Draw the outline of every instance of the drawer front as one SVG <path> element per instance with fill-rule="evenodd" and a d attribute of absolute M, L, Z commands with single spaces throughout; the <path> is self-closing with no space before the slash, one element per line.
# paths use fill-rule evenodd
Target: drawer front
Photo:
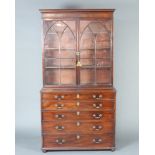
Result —
<path fill-rule="evenodd" d="M 42 99 L 47 100 L 53 100 L 58 101 L 65 100 L 76 99 L 77 98 L 75 93 L 69 93 L 71 94 L 67 93 L 42 93 Z"/>
<path fill-rule="evenodd" d="M 65 133 L 69 134 L 72 133 L 77 134 L 75 133 L 86 134 L 107 133 L 112 133 L 113 131 L 114 124 L 113 121 L 106 122 L 104 121 L 91 122 L 89 121 L 83 121 L 67 122 L 55 122 L 46 121 L 42 122 L 42 130 L 43 134 L 61 134 Z"/>
<path fill-rule="evenodd" d="M 106 99 L 115 99 L 115 93 L 111 92 L 93 92 L 95 93 L 89 92 L 82 92 L 84 93 L 78 92 L 80 93 L 76 92 L 77 93 L 73 92 L 71 93 L 42 93 L 42 99 L 51 100 L 58 100 L 56 101 L 65 100 L 94 100 L 96 101 Z"/>
<path fill-rule="evenodd" d="M 93 111 L 87 111 L 89 112 L 83 111 L 73 111 L 68 112 L 62 111 L 63 112 L 51 111 L 45 111 L 47 112 L 42 112 L 42 120 L 45 121 L 52 121 L 56 120 L 57 121 L 63 121 L 67 120 L 65 121 L 72 120 L 101 120 L 108 121 L 113 119 L 114 118 L 114 114 L 113 112 Z"/>
<path fill-rule="evenodd" d="M 82 148 L 86 148 L 91 147 L 96 148 L 100 149 L 99 148 L 103 149 L 105 147 L 112 147 L 113 145 L 113 135 L 111 134 L 93 134 L 95 135 L 89 134 L 86 135 L 82 134 L 72 134 L 68 135 L 64 134 L 65 135 L 44 135 L 43 138 L 43 147 L 46 148 L 53 148 L 51 149 L 58 148 L 67 148 L 65 147 L 74 148 L 78 147 Z"/>
<path fill-rule="evenodd" d="M 61 110 L 59 111 L 64 110 L 101 110 L 106 111 L 113 110 L 114 106 L 112 105 L 114 105 L 114 101 L 110 100 L 100 101 L 55 101 L 47 100 L 43 100 L 42 103 L 42 110 Z"/>

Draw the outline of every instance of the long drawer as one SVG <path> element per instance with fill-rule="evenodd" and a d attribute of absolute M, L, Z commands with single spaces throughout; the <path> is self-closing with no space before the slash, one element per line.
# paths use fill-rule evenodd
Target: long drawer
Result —
<path fill-rule="evenodd" d="M 72 134 L 68 135 L 64 134 L 65 135 L 44 135 L 43 138 L 43 148 L 59 149 L 72 148 L 79 148 L 80 146 L 80 150 L 82 148 L 86 148 L 90 147 L 94 148 L 101 149 L 108 147 L 113 147 L 113 135 L 111 134 L 93 134 L 95 135 L 89 134 L 84 134 L 80 135 L 76 134 Z"/>
<path fill-rule="evenodd" d="M 42 115 L 42 120 L 45 121 L 52 121 L 56 120 L 57 121 L 78 120 L 102 120 L 107 121 L 111 120 L 110 121 L 114 118 L 114 114 L 113 112 L 105 111 L 106 112 L 100 111 L 68 111 L 70 112 L 66 111 L 59 112 L 57 111 L 48 111 L 44 112 L 43 110 Z"/>
<path fill-rule="evenodd" d="M 57 122 L 43 121 L 42 124 L 42 130 L 43 134 L 61 134 L 65 133 L 68 134 L 73 133 L 86 134 L 91 133 L 89 134 L 104 133 L 112 133 L 114 129 L 113 130 L 114 125 L 113 121 L 107 121 L 109 122 L 103 121 L 83 121 L 67 122 L 63 122 L 61 121 Z"/>
<path fill-rule="evenodd" d="M 106 111 L 109 110 L 113 110 L 114 106 L 114 100 L 110 100 L 98 101 L 77 101 L 73 100 L 65 101 L 67 100 L 63 101 L 57 101 L 47 100 L 43 100 L 42 103 L 42 110 L 101 110 L 101 109 Z"/>
<path fill-rule="evenodd" d="M 97 100 L 110 99 L 115 99 L 115 93 L 111 92 L 94 92 L 96 93 L 90 92 L 82 92 L 84 93 L 78 92 L 66 93 L 62 92 L 64 93 L 56 92 L 58 93 L 54 92 L 53 93 L 51 92 L 47 92 L 45 93 L 46 92 L 42 93 L 42 99 L 51 100 L 76 100 L 74 99 L 81 100 L 95 100 L 99 101 Z"/>

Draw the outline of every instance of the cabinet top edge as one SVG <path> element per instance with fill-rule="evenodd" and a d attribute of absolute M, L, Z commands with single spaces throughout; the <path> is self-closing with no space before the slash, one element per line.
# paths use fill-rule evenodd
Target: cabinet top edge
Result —
<path fill-rule="evenodd" d="M 39 9 L 40 13 L 54 13 L 58 12 L 60 13 L 67 12 L 65 13 L 79 12 L 113 12 L 116 10 L 114 9 Z"/>
<path fill-rule="evenodd" d="M 71 92 L 75 91 L 73 92 L 83 91 L 87 91 L 91 92 L 98 91 L 112 91 L 116 92 L 117 91 L 116 88 L 112 87 L 107 88 L 101 87 L 103 88 L 91 88 L 93 89 L 87 88 L 47 88 L 43 87 L 40 91 L 41 92 L 52 92 L 56 91 L 63 92 Z"/>

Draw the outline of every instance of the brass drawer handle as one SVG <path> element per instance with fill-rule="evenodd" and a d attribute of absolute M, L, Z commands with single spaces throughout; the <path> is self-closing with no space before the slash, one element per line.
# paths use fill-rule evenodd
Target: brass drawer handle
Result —
<path fill-rule="evenodd" d="M 99 95 L 92 95 L 93 98 L 97 100 L 104 98 L 103 97 L 101 94 Z"/>
<path fill-rule="evenodd" d="M 59 119 L 65 118 L 64 117 L 64 115 L 62 114 L 56 114 L 55 117 Z"/>
<path fill-rule="evenodd" d="M 94 138 L 93 140 L 93 144 L 94 143 L 98 144 L 102 142 L 102 139 L 100 138 Z"/>
<path fill-rule="evenodd" d="M 54 98 L 58 100 L 64 99 L 64 95 L 60 95 L 59 97 L 59 95 L 55 95 Z"/>
<path fill-rule="evenodd" d="M 93 114 L 93 117 L 96 119 L 100 119 L 102 116 L 102 114 L 96 113 L 97 114 Z"/>
<path fill-rule="evenodd" d="M 64 104 L 56 104 L 54 105 L 58 108 L 56 109 L 62 109 L 64 106 Z"/>
<path fill-rule="evenodd" d="M 60 131 L 64 130 L 64 126 L 56 126 L 55 128 Z"/>
<path fill-rule="evenodd" d="M 95 125 L 94 124 L 93 129 L 97 131 L 102 129 L 102 126 L 100 125 Z"/>
<path fill-rule="evenodd" d="M 93 106 L 94 108 L 98 109 L 102 107 L 102 103 L 94 103 Z"/>
<path fill-rule="evenodd" d="M 56 139 L 56 143 L 59 144 L 64 144 L 65 143 L 65 139 L 61 138 L 57 138 L 59 139 Z"/>

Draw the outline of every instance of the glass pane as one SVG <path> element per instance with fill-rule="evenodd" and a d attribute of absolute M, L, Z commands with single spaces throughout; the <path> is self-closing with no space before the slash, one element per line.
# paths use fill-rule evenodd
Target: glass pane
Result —
<path fill-rule="evenodd" d="M 80 61 L 82 65 L 82 67 L 94 67 L 95 65 L 94 59 L 80 59 Z"/>
<path fill-rule="evenodd" d="M 54 33 L 47 33 L 46 38 L 44 42 L 44 48 L 47 49 L 57 48 L 58 50 L 59 46 L 59 39 L 57 34 L 53 32 Z"/>
<path fill-rule="evenodd" d="M 44 40 L 45 60 L 44 59 L 45 67 L 45 83 L 51 85 L 59 84 L 60 85 L 65 84 L 69 85 L 76 84 L 76 25 L 75 21 L 46 21 L 44 24 L 46 31 L 46 33 L 44 30 L 44 36 L 45 34 Z"/>
<path fill-rule="evenodd" d="M 64 59 L 50 58 L 46 58 L 45 61 L 45 67 L 48 68 L 61 67 L 59 68 L 63 67 L 62 68 L 66 67 L 70 67 L 75 68 L 76 66 L 76 59 Z"/>
<path fill-rule="evenodd" d="M 96 37 L 96 49 L 99 49 L 110 48 L 110 42 L 111 44 L 110 39 L 110 37 L 108 33 L 109 32 L 104 32 L 106 33 L 99 33 Z"/>
<path fill-rule="evenodd" d="M 66 27 L 66 24 L 61 21 L 57 21 L 53 26 L 53 28 L 58 35 L 60 36 L 62 32 L 63 32 Z M 50 30 L 51 30 L 51 29 L 50 28 Z M 50 31 L 49 30 L 49 32 L 50 32 Z"/>
<path fill-rule="evenodd" d="M 58 59 L 52 59 L 54 58 L 51 59 L 47 58 L 49 59 L 45 59 L 45 65 L 46 69 L 48 67 L 59 67 L 60 65 L 60 60 Z"/>
<path fill-rule="evenodd" d="M 96 66 L 99 67 L 110 66 L 111 68 L 111 63 L 110 58 L 104 58 L 100 59 L 96 59 Z"/>
<path fill-rule="evenodd" d="M 102 50 L 97 49 L 96 52 L 96 58 L 110 58 L 110 50 L 106 49 L 100 49 Z"/>
<path fill-rule="evenodd" d="M 75 49 L 76 47 L 76 41 L 74 40 L 76 40 L 73 34 L 73 31 L 72 33 L 68 27 L 67 30 L 66 28 L 62 35 L 61 40 L 61 49 Z"/>
<path fill-rule="evenodd" d="M 60 81 L 59 76 L 60 78 L 60 73 L 58 69 L 46 69 L 45 72 L 45 84 L 50 85 L 58 85 Z"/>
<path fill-rule="evenodd" d="M 105 33 L 100 32 L 102 33 L 98 33 L 96 37 L 96 41 L 99 42 L 110 41 L 110 36 L 108 32 L 103 32 Z"/>
<path fill-rule="evenodd" d="M 80 21 L 80 61 L 82 65 L 81 69 L 80 70 L 80 84 L 110 84 L 111 82 L 111 62 L 111 33 L 110 35 L 111 29 L 111 22 L 107 21 Z"/>
<path fill-rule="evenodd" d="M 106 68 L 99 69 L 99 67 L 96 71 L 96 83 L 99 84 L 111 84 L 111 69 L 109 68 L 106 69 Z"/>
<path fill-rule="evenodd" d="M 94 49 L 92 50 L 80 50 L 80 56 L 81 60 L 83 58 L 94 58 L 95 57 L 94 53 L 95 55 L 95 50 Z"/>
<path fill-rule="evenodd" d="M 76 54 L 75 56 L 76 50 L 72 50 L 68 49 L 64 50 L 61 49 L 60 56 L 62 58 L 76 58 Z"/>
<path fill-rule="evenodd" d="M 94 72 L 95 74 L 94 69 L 87 69 L 81 68 L 80 73 L 80 84 L 94 84 Z"/>
<path fill-rule="evenodd" d="M 47 49 L 49 50 L 45 50 L 45 58 L 59 58 L 59 50 L 53 50 Z"/>
<path fill-rule="evenodd" d="M 49 29 L 55 22 L 56 21 L 50 21 L 44 20 L 43 23 L 43 28 L 44 26 L 43 31 L 44 37 L 45 37 Z"/>
<path fill-rule="evenodd" d="M 60 61 L 61 65 L 61 67 L 74 67 L 75 69 L 76 65 L 76 59 L 60 59 L 61 63 Z"/>
<path fill-rule="evenodd" d="M 86 33 L 84 32 L 81 38 L 80 47 L 80 49 L 89 49 L 87 50 L 92 49 L 94 49 L 95 45 L 94 44 L 94 35 L 90 32 L 91 33 Z"/>
<path fill-rule="evenodd" d="M 61 84 L 64 85 L 75 85 L 76 83 L 76 70 L 74 69 L 61 69 Z"/>
<path fill-rule="evenodd" d="M 97 21 L 93 21 L 95 22 L 91 22 L 89 25 L 90 28 L 93 33 L 101 33 L 106 32 L 106 30 L 102 23 Z"/>
<path fill-rule="evenodd" d="M 110 42 L 109 41 L 106 41 L 102 42 L 97 42 L 96 45 L 96 49 L 99 49 L 110 48 Z"/>

